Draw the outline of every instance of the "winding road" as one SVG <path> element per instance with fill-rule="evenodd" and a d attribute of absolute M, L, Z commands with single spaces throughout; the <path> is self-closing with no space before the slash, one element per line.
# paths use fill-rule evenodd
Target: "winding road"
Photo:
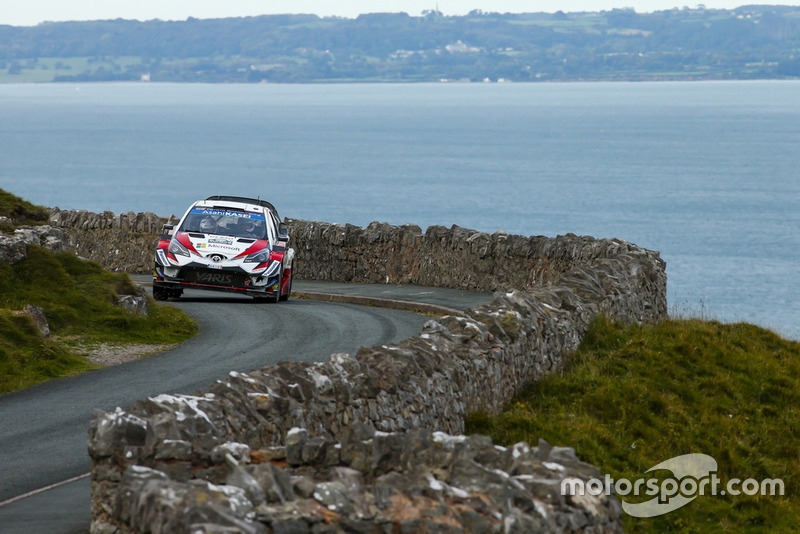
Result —
<path fill-rule="evenodd" d="M 323 361 L 336 352 L 355 353 L 359 347 L 396 342 L 418 334 L 427 317 L 413 313 L 369 306 L 295 299 L 279 304 L 258 303 L 248 297 L 188 290 L 174 305 L 185 311 L 200 324 L 200 333 L 175 349 L 131 362 L 41 384 L 16 393 L 0 396 L 0 533 L 87 533 L 90 524 L 89 501 L 89 459 L 86 449 L 89 420 L 93 409 L 109 411 L 132 404 L 135 400 L 163 393 L 194 393 L 208 388 L 214 380 L 224 378 L 232 370 L 245 372 L 282 361 Z M 297 281 L 294 290 L 418 302 L 463 309 L 489 302 L 490 294 L 413 286 L 335 284 Z"/>

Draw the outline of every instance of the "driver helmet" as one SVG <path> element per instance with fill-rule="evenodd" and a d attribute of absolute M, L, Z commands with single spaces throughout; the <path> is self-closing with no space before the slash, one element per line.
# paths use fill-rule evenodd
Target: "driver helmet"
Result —
<path fill-rule="evenodd" d="M 262 236 L 264 233 L 264 229 L 263 224 L 261 220 L 251 219 L 247 219 L 244 224 L 245 231 L 247 232 L 255 237 Z"/>
<path fill-rule="evenodd" d="M 216 221 L 210 216 L 206 216 L 201 219 L 200 224 L 200 230 L 204 232 L 212 232 L 216 230 L 217 226 Z"/>

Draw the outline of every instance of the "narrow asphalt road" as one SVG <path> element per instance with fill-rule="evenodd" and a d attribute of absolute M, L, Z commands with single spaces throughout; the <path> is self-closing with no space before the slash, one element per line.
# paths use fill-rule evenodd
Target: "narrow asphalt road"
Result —
<path fill-rule="evenodd" d="M 232 370 L 245 372 L 281 361 L 323 361 L 336 352 L 356 352 L 359 347 L 395 342 L 417 334 L 427 318 L 421 315 L 397 310 L 338 303 L 295 299 L 279 304 L 260 303 L 242 296 L 189 290 L 174 304 L 196 319 L 200 326 L 200 334 L 173 350 L 124 364 L 46 383 L 18 392 L 0 396 L 0 530 L 4 533 L 68 533 L 87 532 L 89 525 L 89 458 L 86 451 L 88 424 L 93 409 L 112 410 L 132 404 L 135 400 L 163 393 L 194 393 L 208 388 L 214 380 L 224 378 Z M 386 286 L 331 284 L 297 281 L 294 288 L 297 292 L 334 293 L 419 302 L 459 309 L 464 309 L 490 301 L 490 294 L 411 286 Z"/>

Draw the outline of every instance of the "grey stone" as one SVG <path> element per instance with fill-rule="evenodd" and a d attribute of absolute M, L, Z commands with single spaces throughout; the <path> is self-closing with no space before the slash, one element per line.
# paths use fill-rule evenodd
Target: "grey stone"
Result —
<path fill-rule="evenodd" d="M 250 448 L 247 444 L 230 441 L 218 445 L 211 450 L 211 460 L 215 463 L 224 463 L 229 455 L 234 461 L 244 463 L 249 463 L 250 459 Z"/>
<path fill-rule="evenodd" d="M 286 436 L 286 457 L 289 465 L 301 465 L 303 462 L 303 453 L 304 447 L 309 438 L 308 431 L 302 428 L 292 428 Z"/>
<path fill-rule="evenodd" d="M 326 437 L 316 436 L 304 442 L 301 452 L 302 458 L 302 463 L 309 465 L 319 465 L 323 466 L 332 465 L 337 465 L 339 462 L 339 451 L 336 447 L 332 439 Z"/>
<path fill-rule="evenodd" d="M 183 440 L 176 440 L 166 439 L 159 442 L 154 458 L 157 460 L 189 460 L 191 457 L 192 450 L 190 442 Z"/>
<path fill-rule="evenodd" d="M 323 482 L 316 484 L 312 495 L 314 499 L 333 512 L 344 515 L 352 513 L 353 509 L 353 504 L 347 486 L 343 483 L 339 481 Z"/>
<path fill-rule="evenodd" d="M 7 263 L 11 265 L 15 264 L 27 258 L 27 245 L 24 239 L 19 236 L 11 236 L 0 234 L 0 262 Z"/>
<path fill-rule="evenodd" d="M 234 464 L 230 466 L 231 471 L 225 479 L 226 484 L 240 488 L 245 492 L 246 497 L 254 506 L 258 506 L 267 502 L 266 493 L 254 476 L 252 475 L 240 465 Z"/>
<path fill-rule="evenodd" d="M 45 338 L 49 337 L 51 333 L 44 311 L 42 307 L 26 304 L 23 308 L 23 313 L 28 316 L 36 327 L 41 336 Z"/>
<path fill-rule="evenodd" d="M 131 295 L 120 295 L 117 299 L 117 305 L 136 315 L 144 316 L 148 315 L 149 305 L 147 297 L 143 297 Z"/>
<path fill-rule="evenodd" d="M 307 499 L 312 497 L 316 486 L 312 479 L 305 476 L 294 476 L 292 479 L 292 486 L 294 490 L 299 497 Z"/>
<path fill-rule="evenodd" d="M 146 420 L 117 408 L 114 412 L 108 413 L 97 409 L 93 411 L 89 432 L 89 452 L 92 457 L 102 458 L 113 455 L 115 451 L 119 451 L 128 446 L 144 446 L 147 434 L 147 424 Z"/>
<path fill-rule="evenodd" d="M 272 521 L 270 524 L 272 534 L 309 534 L 311 531 L 306 521 L 302 520 L 280 520 Z"/>
<path fill-rule="evenodd" d="M 245 467 L 248 472 L 263 490 L 266 502 L 283 504 L 295 500 L 295 489 L 294 482 L 290 474 L 274 465 L 270 464 L 259 464 L 257 465 L 250 465 Z M 307 498 L 313 491 L 314 482 L 309 480 L 310 487 L 303 488 L 308 492 L 303 496 Z"/>

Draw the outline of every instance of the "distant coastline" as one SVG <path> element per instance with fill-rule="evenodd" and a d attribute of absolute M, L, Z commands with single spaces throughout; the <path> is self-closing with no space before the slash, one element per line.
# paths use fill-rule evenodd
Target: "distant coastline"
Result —
<path fill-rule="evenodd" d="M 446 16 L 434 10 L 417 17 L 402 13 L 365 14 L 353 19 L 307 15 L 269 15 L 254 17 L 177 21 L 147 21 L 117 20 L 43 23 L 32 27 L 0 26 L 0 83 L 97 82 L 303 83 L 461 82 L 642 81 L 785 79 L 800 79 L 800 6 L 749 6 L 730 9 L 681 8 L 640 14 L 629 8 L 598 12 L 500 14 L 476 10 L 465 16 Z"/>

